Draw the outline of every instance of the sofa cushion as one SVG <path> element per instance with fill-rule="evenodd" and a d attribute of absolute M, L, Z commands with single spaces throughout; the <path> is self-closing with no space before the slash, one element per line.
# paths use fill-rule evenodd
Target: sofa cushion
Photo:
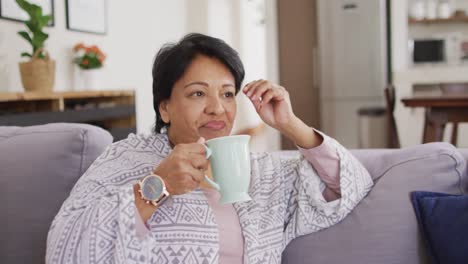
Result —
<path fill-rule="evenodd" d="M 466 167 L 465 173 L 466 175 L 466 180 L 464 184 L 466 185 L 464 185 L 465 187 L 465 191 L 468 192 L 468 148 L 463 148 L 459 149 L 459 150 L 461 154 L 467 162 Z"/>
<path fill-rule="evenodd" d="M 77 180 L 104 149 L 108 145 L 112 142 L 112 136 L 101 128 L 82 124 L 49 124 L 40 126 L 22 127 L 0 127 L 0 202 L 0 210 L 3 214 L 0 218 L 0 263 L 44 263 L 47 233 L 54 217 Z"/>
<path fill-rule="evenodd" d="M 437 264 L 447 263 L 456 264 L 464 264 L 468 262 L 468 195 L 457 195 L 429 192 L 418 191 L 412 193 L 412 201 L 421 231 L 422 235 L 432 259 L 432 263 Z"/>
<path fill-rule="evenodd" d="M 466 181 L 465 168 L 465 160 L 453 145 L 445 143 L 431 143 L 403 149 L 387 150 L 360 150 L 352 152 L 366 167 L 374 180 L 375 185 L 366 198 L 341 222 L 330 228 L 298 238 L 291 242 L 286 249 L 283 256 L 283 263 L 313 263 L 317 264 L 330 263 L 428 263 L 428 255 L 420 236 L 416 218 L 410 200 L 410 191 L 421 190 L 458 194 L 464 193 L 462 182 Z"/>

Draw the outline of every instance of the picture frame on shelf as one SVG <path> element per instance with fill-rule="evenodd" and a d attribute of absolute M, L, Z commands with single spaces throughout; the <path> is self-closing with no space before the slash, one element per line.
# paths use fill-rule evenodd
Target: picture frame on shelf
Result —
<path fill-rule="evenodd" d="M 66 0 L 66 21 L 68 30 L 103 35 L 107 34 L 107 0 Z"/>
<path fill-rule="evenodd" d="M 28 16 L 26 12 L 19 7 L 15 0 L 0 0 L 0 18 L 3 19 L 19 22 L 24 22 L 28 20 Z M 54 0 L 28 0 L 33 4 L 35 4 L 41 7 L 44 15 L 51 15 L 52 19 L 47 26 L 51 27 L 54 26 L 55 17 L 54 14 Z"/>

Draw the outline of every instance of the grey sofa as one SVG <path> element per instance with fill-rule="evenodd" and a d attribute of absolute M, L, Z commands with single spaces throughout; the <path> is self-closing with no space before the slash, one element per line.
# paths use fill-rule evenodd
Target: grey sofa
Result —
<path fill-rule="evenodd" d="M 375 186 L 370 193 L 346 219 L 331 228 L 309 235 L 298 238 L 290 243 L 283 255 L 283 263 L 428 263 L 427 254 L 420 237 L 415 216 L 409 198 L 409 192 L 413 190 L 427 190 L 458 194 L 467 193 L 468 181 L 466 162 L 468 158 L 468 149 L 457 149 L 447 143 L 434 143 L 398 150 L 352 150 L 353 154 L 366 166 L 375 181 Z M 76 181 L 95 159 L 112 141 L 110 134 L 100 128 L 79 124 L 47 124 L 49 125 L 20 128 L 16 127 L 0 127 L 0 202 L 1 215 L 0 220 L 0 263 L 44 263 L 47 231 L 53 218 Z M 284 155 L 297 155 L 297 152 L 284 152 Z"/>

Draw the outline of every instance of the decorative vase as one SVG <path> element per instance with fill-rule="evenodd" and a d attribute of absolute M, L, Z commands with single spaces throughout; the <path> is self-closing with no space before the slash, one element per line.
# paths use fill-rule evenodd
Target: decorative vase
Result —
<path fill-rule="evenodd" d="M 438 17 L 442 19 L 449 19 L 453 14 L 452 5 L 449 1 L 445 0 L 446 1 L 441 1 L 439 2 L 438 11 Z"/>
<path fill-rule="evenodd" d="M 55 78 L 55 61 L 50 58 L 48 53 L 44 52 L 46 58 L 42 59 L 38 57 L 40 53 L 44 51 L 42 48 L 36 50 L 29 62 L 23 62 L 19 64 L 21 79 L 25 91 L 30 92 L 36 92 L 45 93 L 52 92 L 54 84 Z"/>
<path fill-rule="evenodd" d="M 74 85 L 73 90 L 77 91 L 92 90 L 98 90 L 101 88 L 100 85 L 100 74 L 101 70 L 99 69 L 82 69 L 77 66 L 75 66 L 74 73 Z"/>
<path fill-rule="evenodd" d="M 409 10 L 409 16 L 414 19 L 419 20 L 424 19 L 425 17 L 426 8 L 425 3 L 421 0 L 416 0 L 418 1 L 413 1 Z"/>
<path fill-rule="evenodd" d="M 426 3 L 426 19 L 436 19 L 437 17 L 437 12 L 438 2 L 435 0 L 427 0 Z"/>

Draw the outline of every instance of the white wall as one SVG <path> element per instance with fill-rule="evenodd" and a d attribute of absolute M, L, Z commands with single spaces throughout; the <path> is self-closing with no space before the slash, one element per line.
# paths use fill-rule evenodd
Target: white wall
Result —
<path fill-rule="evenodd" d="M 245 83 L 255 80 L 262 79 L 266 79 L 279 84 L 277 38 L 276 1 L 270 0 L 252 0 L 250 1 L 238 1 L 239 5 L 239 18 L 240 32 L 239 36 L 240 52 L 246 70 Z M 252 141 L 252 148 L 256 151 L 271 151 L 280 149 L 280 135 L 277 131 L 267 125 L 266 129 Z M 263 123 L 260 118 L 256 113 L 254 108 L 250 101 L 243 93 L 238 96 L 239 105 L 243 108 L 239 111 L 240 117 L 237 123 L 238 127 L 242 127 L 247 124 Z"/>

